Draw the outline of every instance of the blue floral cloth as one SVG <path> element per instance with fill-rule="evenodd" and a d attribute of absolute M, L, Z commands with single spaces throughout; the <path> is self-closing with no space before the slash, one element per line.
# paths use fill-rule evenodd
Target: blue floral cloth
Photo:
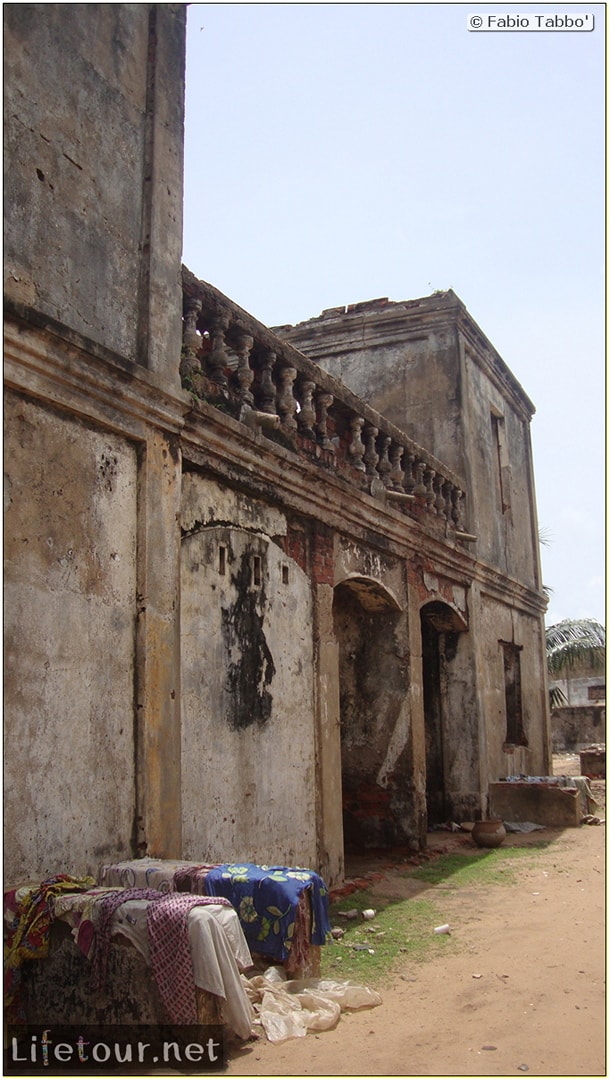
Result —
<path fill-rule="evenodd" d="M 288 957 L 295 929 L 295 919 L 299 899 L 305 889 L 310 890 L 312 917 L 311 943 L 315 945 L 323 945 L 330 930 L 327 887 L 321 877 L 310 869 L 278 866 L 272 867 L 242 863 L 220 865 L 209 872 L 205 879 L 205 892 L 213 896 L 222 896 L 230 900 L 237 913 L 250 949 L 283 961 Z"/>

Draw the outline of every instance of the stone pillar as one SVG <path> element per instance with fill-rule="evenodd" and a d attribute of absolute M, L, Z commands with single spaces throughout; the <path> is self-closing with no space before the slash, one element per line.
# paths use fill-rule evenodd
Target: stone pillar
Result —
<path fill-rule="evenodd" d="M 314 587 L 315 631 L 314 649 L 316 681 L 316 756 L 317 842 L 319 871 L 328 885 L 333 886 L 343 881 L 344 875 L 343 825 L 342 802 L 338 643 L 334 639 L 332 610 L 333 600 L 333 586 L 321 584 Z"/>
<path fill-rule="evenodd" d="M 148 4 L 149 31 L 145 129 L 145 156 L 142 199 L 140 277 L 138 284 L 139 302 L 138 361 L 157 373 L 167 387 L 178 387 L 182 327 L 181 322 L 182 301 L 180 276 L 182 239 L 184 98 L 185 72 L 186 5 L 168 4 Z"/>
<path fill-rule="evenodd" d="M 161 858 L 179 858 L 181 854 L 181 766 L 179 609 L 180 545 L 179 521 L 181 461 L 179 450 L 172 439 L 152 432 L 141 454 L 139 469 L 137 573 L 138 577 L 136 655 L 136 815 L 135 839 L 138 855 L 153 854 Z"/>
<path fill-rule="evenodd" d="M 426 743 L 422 672 L 423 668 L 421 627 L 419 614 L 420 600 L 416 580 L 408 568 L 407 572 L 408 620 L 408 631 L 410 675 L 409 686 L 412 750 L 412 775 L 413 819 L 419 834 L 419 844 L 423 850 L 426 846 L 427 816 L 426 803 Z"/>
<path fill-rule="evenodd" d="M 333 534 L 325 536 L 316 533 L 313 538 L 312 562 L 313 566 L 315 704 L 316 732 L 316 801 L 318 869 L 327 884 L 332 887 L 344 880 L 343 816 L 342 809 L 341 754 L 338 645 L 333 631 L 333 561 Z"/>

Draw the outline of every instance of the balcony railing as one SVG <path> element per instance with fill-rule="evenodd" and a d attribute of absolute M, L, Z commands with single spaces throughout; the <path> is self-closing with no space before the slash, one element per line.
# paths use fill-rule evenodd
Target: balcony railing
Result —
<path fill-rule="evenodd" d="M 411 516 L 434 515 L 458 540 L 476 539 L 463 531 L 465 497 L 464 484 L 445 466 L 336 380 L 209 284 L 199 280 L 183 266 L 183 345 L 180 370 L 183 387 L 252 429 L 329 470 L 381 500 L 391 502 Z"/>

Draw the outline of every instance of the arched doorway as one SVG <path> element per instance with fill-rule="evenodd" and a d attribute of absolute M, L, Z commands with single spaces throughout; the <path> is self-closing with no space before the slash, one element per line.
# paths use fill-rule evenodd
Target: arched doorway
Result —
<path fill-rule="evenodd" d="M 472 784 L 476 784 L 478 741 L 467 716 L 468 689 L 471 685 L 469 650 L 461 644 L 466 638 L 467 625 L 462 616 L 446 603 L 433 601 L 421 608 L 422 664 L 422 678 L 425 732 L 426 778 L 426 800 L 428 827 L 452 820 L 460 803 L 459 795 L 461 791 L 471 794 Z"/>
<path fill-rule="evenodd" d="M 398 643 L 398 628 L 402 615 L 402 609 L 395 596 L 380 583 L 367 577 L 353 575 L 335 587 L 333 610 L 334 632 L 338 647 L 340 698 L 341 760 L 344 845 L 346 853 L 356 854 L 368 849 L 383 848 L 404 844 L 406 839 L 401 821 L 401 800 L 405 792 L 395 775 L 387 776 L 385 767 L 391 742 L 396 742 L 396 731 L 405 706 L 406 662 Z"/>

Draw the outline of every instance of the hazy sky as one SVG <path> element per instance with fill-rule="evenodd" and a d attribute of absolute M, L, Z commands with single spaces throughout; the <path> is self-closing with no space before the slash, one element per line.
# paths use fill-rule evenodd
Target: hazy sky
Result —
<path fill-rule="evenodd" d="M 380 297 L 403 301 L 453 287 L 536 405 L 532 433 L 545 584 L 552 589 L 547 622 L 590 616 L 605 622 L 605 497 L 604 6 L 600 4 L 244 4 L 190 4 L 188 16 L 184 261 L 196 275 L 212 283 L 267 326 L 294 323 L 319 314 L 325 308 Z M 467 17 L 473 13 L 529 17 L 565 13 L 594 16 L 593 32 L 472 32 Z"/>

